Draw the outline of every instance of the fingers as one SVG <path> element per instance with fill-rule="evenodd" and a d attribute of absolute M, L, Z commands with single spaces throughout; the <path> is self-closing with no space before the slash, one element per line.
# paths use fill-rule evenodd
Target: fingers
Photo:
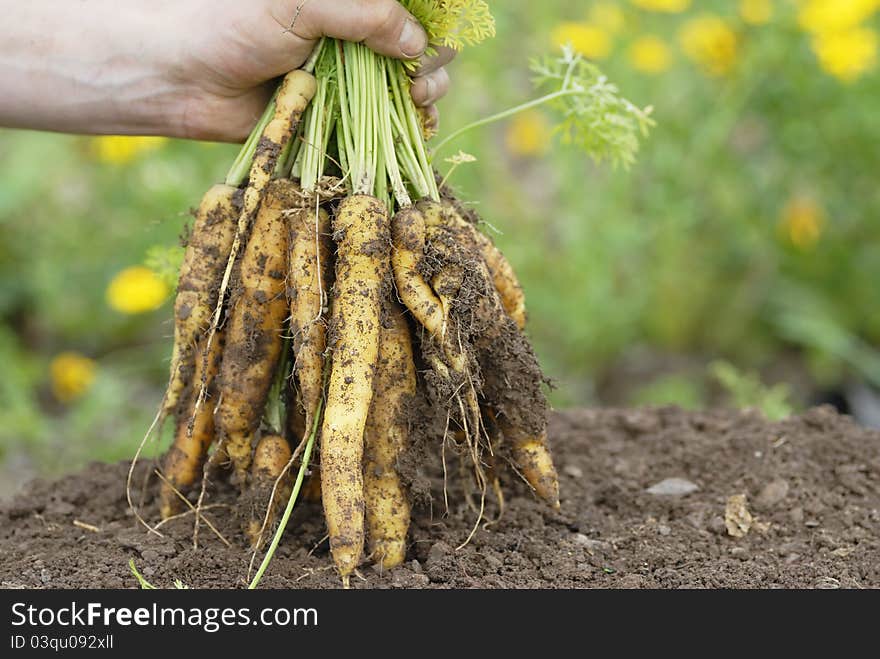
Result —
<path fill-rule="evenodd" d="M 285 0 L 283 4 L 289 14 L 293 33 L 302 38 L 311 40 L 326 36 L 354 42 L 361 42 L 377 53 L 400 59 L 415 59 L 423 54 L 428 44 L 427 35 L 416 19 L 396 0 L 336 0 L 332 2 L 325 0 Z"/>
<path fill-rule="evenodd" d="M 449 91 L 450 79 L 444 67 L 453 60 L 456 54 L 456 50 L 442 46 L 436 48 L 436 54 L 429 56 L 423 56 L 419 61 L 419 66 L 413 74 L 413 83 L 411 94 L 417 106 L 431 109 L 431 116 L 437 119 L 437 112 L 433 105 Z"/>
<path fill-rule="evenodd" d="M 432 106 L 448 92 L 450 84 L 450 78 L 444 67 L 439 69 L 421 76 L 414 78 L 411 93 L 413 99 L 417 106 L 422 107 Z"/>
<path fill-rule="evenodd" d="M 418 67 L 412 77 L 419 77 L 433 72 L 447 65 L 453 60 L 457 53 L 454 49 L 444 46 L 435 46 L 436 53 L 431 56 L 424 55 L 420 58 Z"/>

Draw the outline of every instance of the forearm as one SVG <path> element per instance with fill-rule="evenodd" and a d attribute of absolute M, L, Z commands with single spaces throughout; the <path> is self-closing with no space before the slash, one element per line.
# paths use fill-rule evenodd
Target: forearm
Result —
<path fill-rule="evenodd" d="M 417 22 L 396 0 L 108 0 L 0 0 L 0 126 L 96 134 L 140 134 L 242 142 L 249 134 L 270 98 L 274 80 L 305 62 L 321 35 L 364 43 L 377 52 L 392 57 L 417 57 L 424 52 L 428 39 Z M 447 90 L 448 78 L 441 67 L 452 58 L 443 48 L 437 57 L 421 59 L 412 93 L 418 105 L 430 106 Z"/>
<path fill-rule="evenodd" d="M 4 17 L 0 27 L 0 126 L 83 133 L 169 134 L 169 127 L 184 120 L 181 104 L 185 94 L 182 83 L 175 82 L 174 72 L 180 48 L 169 34 L 169 16 L 176 2 L 163 0 L 53 0 L 0 0 L 0 14 Z M 185 132 L 182 126 L 173 132 Z"/>

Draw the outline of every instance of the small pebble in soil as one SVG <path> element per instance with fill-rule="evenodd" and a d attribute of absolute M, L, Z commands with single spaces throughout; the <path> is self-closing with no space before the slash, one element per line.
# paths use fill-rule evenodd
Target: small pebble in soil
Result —
<path fill-rule="evenodd" d="M 716 515 L 711 518 L 708 525 L 710 530 L 717 534 L 725 534 L 727 530 L 724 518 L 719 515 Z"/>
<path fill-rule="evenodd" d="M 757 508 L 766 510 L 774 507 L 785 499 L 789 491 L 789 483 L 784 479 L 778 478 L 765 485 L 755 500 L 755 504 Z"/>
<path fill-rule="evenodd" d="M 563 473 L 573 478 L 577 479 L 581 479 L 584 475 L 582 469 L 576 465 L 572 464 L 568 464 L 563 467 Z"/>
<path fill-rule="evenodd" d="M 699 490 L 699 487 L 694 483 L 685 479 L 676 477 L 672 477 L 663 480 L 647 488 L 646 492 L 655 496 L 682 496 Z"/>
<path fill-rule="evenodd" d="M 729 552 L 731 556 L 744 560 L 749 557 L 749 550 L 745 547 L 738 546 L 736 547 L 732 547 Z"/>
<path fill-rule="evenodd" d="M 432 545 L 429 551 L 426 564 L 429 569 L 434 565 L 442 561 L 446 556 L 450 554 L 452 550 L 450 546 L 441 541 L 442 542 L 437 542 Z"/>
<path fill-rule="evenodd" d="M 417 588 L 422 588 L 426 586 L 431 582 L 428 576 L 424 574 L 411 574 L 409 580 L 412 585 Z"/>
<path fill-rule="evenodd" d="M 585 547 L 589 552 L 596 551 L 606 551 L 610 547 L 608 543 L 600 540 L 592 539 L 581 533 L 575 533 L 573 536 L 573 542 L 577 545 Z"/>
<path fill-rule="evenodd" d="M 487 554 L 484 558 L 488 567 L 492 570 L 498 571 L 503 566 L 504 562 L 496 556 L 491 554 Z"/>

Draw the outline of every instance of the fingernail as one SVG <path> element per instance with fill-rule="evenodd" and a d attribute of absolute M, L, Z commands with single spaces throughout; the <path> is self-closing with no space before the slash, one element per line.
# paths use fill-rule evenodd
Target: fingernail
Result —
<path fill-rule="evenodd" d="M 421 25 L 412 19 L 407 19 L 401 32 L 399 39 L 399 47 L 404 57 L 413 58 L 420 56 L 427 49 L 427 37 Z"/>

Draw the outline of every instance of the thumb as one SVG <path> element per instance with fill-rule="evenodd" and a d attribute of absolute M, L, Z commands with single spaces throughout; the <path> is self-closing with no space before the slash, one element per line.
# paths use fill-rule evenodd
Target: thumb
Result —
<path fill-rule="evenodd" d="M 377 53 L 400 59 L 413 59 L 422 55 L 428 46 L 427 34 L 417 20 L 396 0 L 284 0 L 292 12 L 299 12 L 294 22 L 293 31 L 296 35 L 306 39 L 315 39 L 325 36 L 353 42 L 361 42 Z"/>

